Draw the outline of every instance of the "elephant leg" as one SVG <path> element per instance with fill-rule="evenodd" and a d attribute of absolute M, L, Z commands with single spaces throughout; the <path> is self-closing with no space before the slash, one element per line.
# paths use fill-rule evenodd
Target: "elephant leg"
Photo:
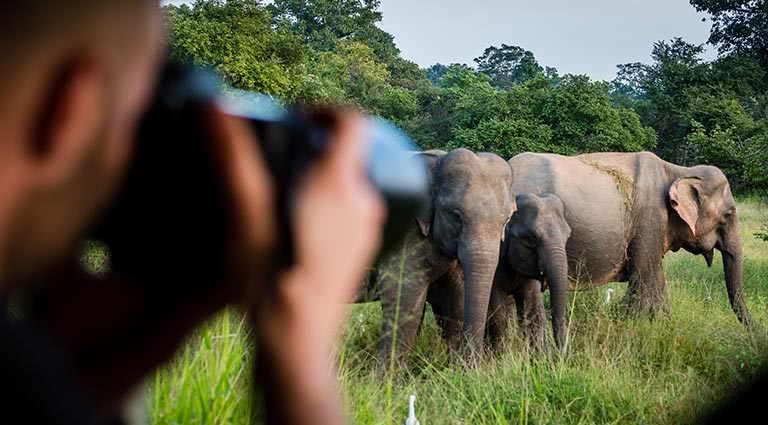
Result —
<path fill-rule="evenodd" d="M 461 342 L 464 308 L 463 273 L 461 267 L 456 263 L 430 287 L 427 300 L 432 307 L 437 322 L 441 329 L 443 337 L 450 350 L 455 351 L 459 350 L 461 346 Z"/>
<path fill-rule="evenodd" d="M 412 345 L 419 330 L 425 306 L 428 283 L 422 280 L 414 282 L 405 282 L 400 285 L 396 282 L 383 285 L 381 294 L 382 318 L 382 332 L 379 342 L 378 358 L 381 365 L 388 371 L 393 364 L 398 367 L 406 364 Z"/>
<path fill-rule="evenodd" d="M 509 325 L 514 319 L 516 304 L 514 296 L 508 294 L 501 289 L 493 288 L 489 308 L 489 318 L 486 333 L 490 347 L 493 351 L 498 351 L 503 347 L 503 343 L 509 329 Z"/>
<path fill-rule="evenodd" d="M 497 351 L 501 348 L 505 336 L 506 336 L 509 324 L 514 318 L 516 305 L 514 296 L 510 295 L 510 288 L 512 284 L 512 277 L 508 270 L 504 267 L 499 267 L 495 276 L 489 305 L 488 322 L 486 332 L 486 336 L 492 350 Z"/>
<path fill-rule="evenodd" d="M 379 289 L 378 285 L 379 281 L 378 273 L 378 269 L 374 268 L 369 268 L 367 271 L 356 298 L 354 302 L 356 304 L 373 302 L 379 300 Z"/>
<path fill-rule="evenodd" d="M 518 324 L 524 338 L 529 344 L 532 349 L 537 352 L 545 352 L 547 347 L 547 320 L 542 297 L 541 282 L 533 279 L 528 279 L 523 281 L 514 293 L 514 297 L 517 310 Z"/>
<path fill-rule="evenodd" d="M 651 235 L 656 232 L 640 235 L 630 245 L 628 251 L 628 280 L 629 286 L 625 301 L 629 309 L 630 314 L 653 317 L 657 313 L 664 313 L 669 312 L 669 303 L 662 263 L 662 240 L 655 240 L 662 234 L 660 229 L 658 235 Z"/>

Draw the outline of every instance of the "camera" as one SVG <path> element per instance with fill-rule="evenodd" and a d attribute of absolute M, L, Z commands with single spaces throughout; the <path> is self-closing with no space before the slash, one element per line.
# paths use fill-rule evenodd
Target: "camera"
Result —
<path fill-rule="evenodd" d="M 296 107 L 285 107 L 267 95 L 225 88 L 220 79 L 212 72 L 188 65 L 169 63 L 160 78 L 154 98 L 139 127 L 136 146 L 131 165 L 117 196 L 92 233 L 92 238 L 105 242 L 110 252 L 112 271 L 194 285 L 218 278 L 225 269 L 229 213 L 223 187 L 210 151 L 204 116 L 212 107 L 230 115 L 246 118 L 253 126 L 260 149 L 275 183 L 280 243 L 275 261 L 279 267 L 287 267 L 293 263 L 293 232 L 291 226 L 291 211 L 295 189 L 308 166 L 322 156 L 328 147 L 333 126 L 333 115 Z M 382 252 L 395 245 L 413 224 L 413 219 L 424 201 L 428 186 L 425 166 L 411 153 L 416 148 L 405 133 L 384 119 L 371 117 L 366 119 L 364 142 L 368 144 L 364 160 L 369 181 L 385 200 L 387 212 L 383 236 Z"/>

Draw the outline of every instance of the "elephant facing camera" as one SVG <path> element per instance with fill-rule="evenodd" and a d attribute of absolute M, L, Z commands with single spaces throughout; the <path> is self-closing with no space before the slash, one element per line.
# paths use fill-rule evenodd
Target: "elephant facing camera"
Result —
<path fill-rule="evenodd" d="M 131 166 L 117 197 L 90 236 L 105 243 L 111 252 L 112 271 L 190 286 L 198 282 L 208 282 L 222 276 L 227 260 L 227 201 L 209 151 L 203 114 L 213 108 L 230 115 L 247 119 L 253 127 L 257 142 L 276 185 L 275 189 L 279 243 L 275 261 L 279 268 L 293 264 L 293 235 L 290 220 L 295 188 L 307 168 L 326 152 L 334 125 L 333 115 L 283 106 L 267 95 L 222 88 L 223 84 L 214 74 L 191 66 L 168 64 L 158 84 L 154 98 L 142 121 Z M 385 201 L 387 212 L 383 234 L 382 253 L 397 244 L 408 230 L 424 201 L 428 184 L 425 164 L 410 154 L 415 148 L 408 136 L 392 124 L 378 117 L 366 118 L 363 142 L 367 144 L 363 160 L 369 181 Z"/>

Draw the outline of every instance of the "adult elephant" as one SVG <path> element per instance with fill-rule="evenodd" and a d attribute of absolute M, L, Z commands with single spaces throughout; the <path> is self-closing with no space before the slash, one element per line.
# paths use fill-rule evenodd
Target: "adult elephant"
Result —
<path fill-rule="evenodd" d="M 378 266 L 374 274 L 383 311 L 383 330 L 379 346 L 379 358 L 386 363 L 393 353 L 399 361 L 403 361 L 421 322 L 426 300 L 431 303 L 450 345 L 457 346 L 464 341 L 472 353 L 481 352 L 491 289 L 499 255 L 500 243 L 504 236 L 504 227 L 515 209 L 515 199 L 510 191 L 511 172 L 507 163 L 497 155 L 489 153 L 475 153 L 466 149 L 447 151 L 428 151 L 420 154 L 428 166 L 432 189 L 426 207 L 417 217 L 413 232 L 407 236 L 402 251 L 393 253 Z"/>
<path fill-rule="evenodd" d="M 744 298 L 742 283 L 742 244 L 735 202 L 725 175 L 718 168 L 711 166 L 684 167 L 665 162 L 651 152 L 635 153 L 596 153 L 570 157 L 551 154 L 520 153 L 509 161 L 513 175 L 513 191 L 521 193 L 553 193 L 563 201 L 565 217 L 571 229 L 571 236 L 567 244 L 567 258 L 571 289 L 589 289 L 613 281 L 627 281 L 630 287 L 626 298 L 631 312 L 651 314 L 668 309 L 668 297 L 661 259 L 667 252 L 681 249 L 704 256 L 708 265 L 712 263 L 714 248 L 722 253 L 726 287 L 731 305 L 741 323 L 750 324 L 751 320 Z"/>

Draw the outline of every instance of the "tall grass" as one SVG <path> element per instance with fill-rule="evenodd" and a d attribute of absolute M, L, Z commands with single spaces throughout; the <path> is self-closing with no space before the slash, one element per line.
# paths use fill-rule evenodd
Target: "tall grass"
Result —
<path fill-rule="evenodd" d="M 513 326 L 501 351 L 487 354 L 479 368 L 463 368 L 463 360 L 450 357 L 429 309 L 408 366 L 385 378 L 375 368 L 377 341 L 381 325 L 380 306 L 375 303 L 350 307 L 349 319 L 338 349 L 338 380 L 354 424 L 401 424 L 407 415 L 407 395 L 417 394 L 417 415 L 422 424 L 658 423 L 668 424 L 694 421 L 755 377 L 768 362 L 768 338 L 763 330 L 751 334 L 739 323 L 729 306 L 719 257 L 710 270 L 702 257 L 681 252 L 668 254 L 664 262 L 672 309 L 670 316 L 649 320 L 626 319 L 618 301 L 627 289 L 625 284 L 612 284 L 614 304 L 604 305 L 605 288 L 569 294 L 571 313 L 570 343 L 566 357 L 555 361 L 529 353 Z M 241 424 L 259 418 L 259 407 L 249 404 L 250 367 L 249 344 L 241 315 L 227 311 L 196 333 L 174 361 L 156 374 L 148 398 L 151 422 L 158 424 Z M 764 213 L 757 201 L 743 200 L 738 204 L 745 249 L 744 282 L 747 303 L 755 320 L 768 328 L 768 243 L 754 237 Z"/>

